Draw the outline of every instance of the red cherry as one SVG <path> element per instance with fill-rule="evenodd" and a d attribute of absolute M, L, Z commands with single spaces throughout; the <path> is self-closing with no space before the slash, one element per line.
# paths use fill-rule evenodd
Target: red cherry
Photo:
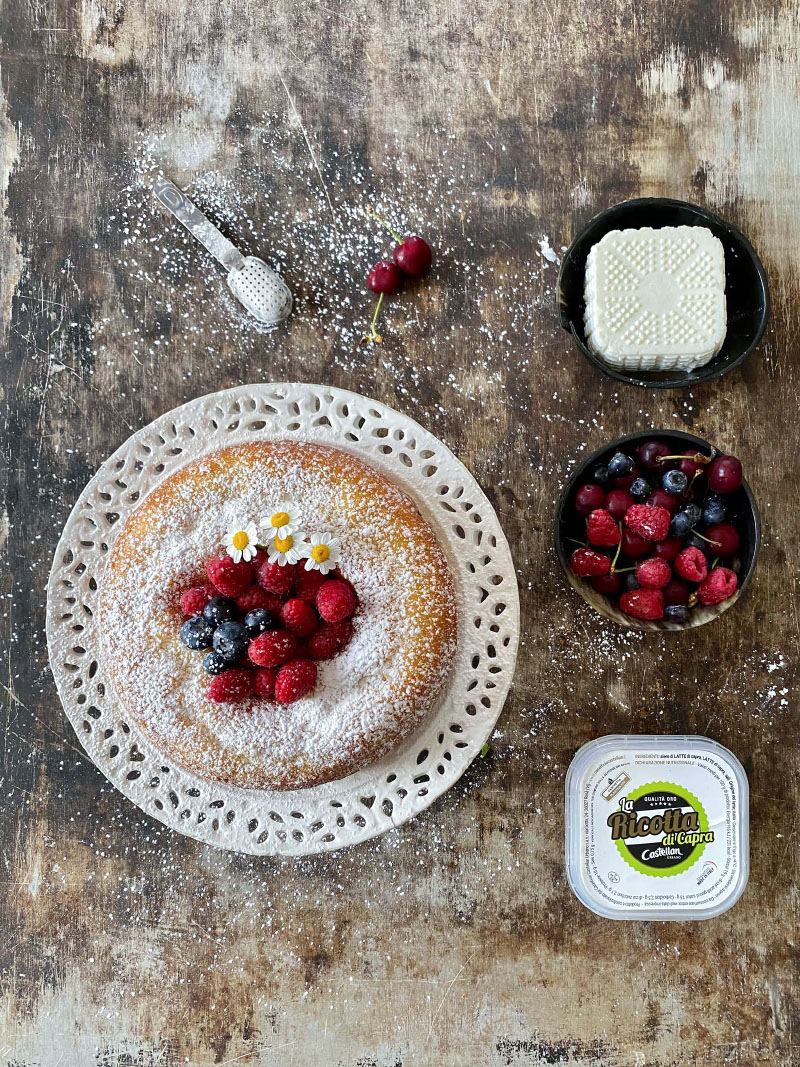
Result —
<path fill-rule="evenodd" d="M 402 282 L 401 272 L 395 264 L 387 260 L 383 260 L 373 266 L 367 276 L 367 286 L 369 290 L 377 294 L 391 295 L 398 291 Z"/>
<path fill-rule="evenodd" d="M 692 480 L 698 474 L 703 472 L 705 468 L 705 462 L 698 462 L 696 461 L 695 457 L 702 454 L 695 450 L 688 450 L 682 454 L 688 458 L 682 459 L 678 462 L 678 468 Z M 706 457 L 702 457 L 704 461 Z"/>
<path fill-rule="evenodd" d="M 397 243 L 393 252 L 393 259 L 398 268 L 411 277 L 418 278 L 425 274 L 431 266 L 432 260 L 432 250 L 425 240 L 417 235 L 410 235 L 403 238 L 386 222 L 373 211 L 371 207 L 367 207 L 367 213 L 381 224 L 393 237 Z"/>
<path fill-rule="evenodd" d="M 588 515 L 593 511 L 603 507 L 605 500 L 605 494 L 602 488 L 598 485 L 592 483 L 588 483 L 578 489 L 575 495 L 574 504 L 576 510 L 579 514 Z"/>
<path fill-rule="evenodd" d="M 739 546 L 739 535 L 734 526 L 728 523 L 712 524 L 704 530 L 704 535 L 710 541 L 709 550 L 710 554 L 726 559 L 735 555 Z"/>
<path fill-rule="evenodd" d="M 723 455 L 714 459 L 708 467 L 708 485 L 712 491 L 723 494 L 733 492 L 742 485 L 742 465 L 738 459 L 729 455 Z"/>
<path fill-rule="evenodd" d="M 631 530 L 627 527 L 623 527 L 621 541 L 621 552 L 630 559 L 637 558 L 645 555 L 650 552 L 653 546 L 650 542 Z"/>
<path fill-rule="evenodd" d="M 672 513 L 677 507 L 679 502 L 679 498 L 663 489 L 657 488 L 651 493 L 646 502 L 647 506 L 655 506 L 664 507 Z"/>
<path fill-rule="evenodd" d="M 415 234 L 404 238 L 395 248 L 393 254 L 394 262 L 403 272 L 411 277 L 417 278 L 423 276 L 430 268 L 432 261 L 432 250 L 425 240 Z"/>
<path fill-rule="evenodd" d="M 672 578 L 663 589 L 664 600 L 666 605 L 671 605 L 684 604 L 688 602 L 691 592 L 691 588 L 688 583 L 676 578 Z"/>
<path fill-rule="evenodd" d="M 613 489 L 608 494 L 605 501 L 605 507 L 610 512 L 614 519 L 618 521 L 623 518 L 628 509 L 636 502 L 627 490 L 617 489 Z"/>
<path fill-rule="evenodd" d="M 590 583 L 596 591 L 605 594 L 611 594 L 619 591 L 621 584 L 621 580 L 618 574 L 614 573 L 595 575 L 590 579 Z"/>
<path fill-rule="evenodd" d="M 653 547 L 653 552 L 656 557 L 666 561 L 671 562 L 675 560 L 682 550 L 683 546 L 682 538 L 677 537 L 671 537 L 655 543 Z"/>
<path fill-rule="evenodd" d="M 647 441 L 641 445 L 638 451 L 639 461 L 644 468 L 650 471 L 662 471 L 667 469 L 667 464 L 663 464 L 659 462 L 661 457 L 669 455 L 671 451 L 668 445 L 661 442 L 653 441 Z"/>

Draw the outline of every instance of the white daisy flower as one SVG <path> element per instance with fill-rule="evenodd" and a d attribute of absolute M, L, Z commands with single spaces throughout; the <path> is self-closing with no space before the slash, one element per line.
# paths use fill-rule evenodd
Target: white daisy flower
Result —
<path fill-rule="evenodd" d="M 276 563 L 281 566 L 297 563 L 299 559 L 304 558 L 305 554 L 305 532 L 298 530 L 285 536 L 274 536 L 267 545 L 269 563 Z"/>
<path fill-rule="evenodd" d="M 261 526 L 267 533 L 268 538 L 280 537 L 284 539 L 298 532 L 302 524 L 302 514 L 298 507 L 288 500 L 284 500 L 275 508 L 271 509 L 261 517 Z"/>
<path fill-rule="evenodd" d="M 310 540 L 303 545 L 303 556 L 307 557 L 305 568 L 308 572 L 317 568 L 324 576 L 336 566 L 341 557 L 340 541 L 328 533 L 314 533 L 310 535 Z"/>
<path fill-rule="evenodd" d="M 257 550 L 257 540 L 258 536 L 256 524 L 252 521 L 242 526 L 233 526 L 226 534 L 223 541 L 227 552 L 237 563 L 243 560 L 248 562 L 255 557 Z"/>

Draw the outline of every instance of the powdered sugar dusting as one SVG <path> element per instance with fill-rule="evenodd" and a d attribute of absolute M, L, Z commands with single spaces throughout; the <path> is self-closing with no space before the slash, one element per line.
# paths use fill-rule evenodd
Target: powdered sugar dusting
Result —
<path fill-rule="evenodd" d="M 455 647 L 453 591 L 444 560 L 429 528 L 405 495 L 353 457 L 333 449 L 298 443 L 240 445 L 189 465 L 159 487 L 131 517 L 115 548 L 103 593 L 101 618 L 109 666 L 122 702 L 172 756 L 205 776 L 247 786 L 280 788 L 336 778 L 383 753 L 427 713 L 451 665 Z M 352 582 L 361 600 L 352 640 L 336 658 L 321 663 L 315 692 L 286 708 L 256 698 L 242 705 L 215 704 L 207 698 L 208 678 L 200 664 L 201 655 L 178 643 L 177 595 L 201 576 L 207 560 L 220 553 L 224 530 L 285 498 L 301 502 L 309 527 L 330 530 L 343 544 L 341 571 Z"/>

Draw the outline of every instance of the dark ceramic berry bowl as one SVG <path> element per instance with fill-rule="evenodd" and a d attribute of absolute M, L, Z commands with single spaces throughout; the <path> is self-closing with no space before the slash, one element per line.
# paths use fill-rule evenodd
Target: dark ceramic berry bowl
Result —
<path fill-rule="evenodd" d="M 641 198 L 620 203 L 595 216 L 576 236 L 564 256 L 559 274 L 557 292 L 560 321 L 586 359 L 604 374 L 622 382 L 652 388 L 684 388 L 718 378 L 742 363 L 758 344 L 766 328 L 769 316 L 769 292 L 764 268 L 752 245 L 736 227 L 704 208 L 683 201 L 663 198 Z M 611 230 L 685 226 L 706 226 L 721 242 L 724 248 L 727 315 L 727 330 L 721 350 L 704 366 L 692 372 L 674 371 L 624 371 L 610 366 L 591 350 L 587 341 L 584 318 L 585 308 L 584 289 L 587 257 L 592 247 Z"/>
<path fill-rule="evenodd" d="M 652 456 L 662 446 L 668 449 L 667 457 L 693 453 L 714 459 L 724 454 L 701 438 L 681 431 L 655 430 L 625 435 L 594 452 L 577 467 L 564 486 L 556 510 L 554 529 L 556 553 L 570 586 L 596 611 L 623 627 L 651 631 L 673 631 L 694 628 L 716 619 L 739 600 L 752 578 L 761 542 L 761 529 L 758 509 L 746 479 L 734 490 L 713 492 L 709 480 L 717 484 L 717 471 L 710 465 L 667 459 L 660 463 Z M 669 483 L 688 481 L 688 489 L 666 504 L 670 517 L 669 537 L 661 544 L 637 539 L 623 519 L 629 505 L 611 474 L 602 486 L 604 469 L 618 453 L 633 460 L 636 468 L 622 477 L 642 479 L 665 500 L 664 478 L 670 470 Z M 651 560 L 657 556 L 670 564 L 669 583 L 659 587 L 663 612 L 674 617 L 639 618 L 625 612 L 619 602 L 623 594 L 638 592 L 634 599 L 641 600 L 643 591 L 638 585 L 636 567 L 646 559 Z M 716 578 L 736 579 L 736 589 L 721 602 L 706 605 L 699 599 L 708 597 L 701 581 L 688 580 L 676 567 L 676 551 L 691 547 L 702 553 L 709 572 L 721 568 Z M 584 545 L 591 553 L 608 556 L 621 587 L 613 592 L 598 591 L 594 578 L 578 576 L 573 569 L 573 554 Z M 597 509 L 604 512 L 613 506 L 608 494 L 615 489 L 613 517 L 625 535 L 618 554 L 616 545 L 587 544 L 587 510 L 595 510 L 591 497 L 597 497 Z M 622 491 L 646 508 L 644 516 L 649 521 L 647 486 L 635 484 Z M 719 524 L 735 527 L 739 545 L 722 555 L 721 540 L 725 539 Z M 674 608 L 674 596 L 684 597 L 685 611 L 667 612 L 666 604 Z M 703 518 L 688 525 L 691 504 L 700 509 Z M 644 464 L 640 449 L 648 442 L 649 466 Z M 702 471 L 693 478 L 679 473 L 692 467 Z M 652 588 L 644 591 L 646 599 L 659 601 Z M 629 558 L 622 551 L 623 546 L 632 550 Z M 607 514 L 599 516 L 611 528 Z M 588 562 L 604 564 L 592 557 Z M 676 520 L 682 511 L 686 518 Z M 614 584 L 614 576 L 605 581 Z"/>

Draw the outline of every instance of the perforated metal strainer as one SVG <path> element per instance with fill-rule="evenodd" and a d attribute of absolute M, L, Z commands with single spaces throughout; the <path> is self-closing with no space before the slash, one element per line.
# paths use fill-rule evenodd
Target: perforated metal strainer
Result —
<path fill-rule="evenodd" d="M 159 178 L 154 185 L 154 194 L 218 261 L 228 272 L 227 280 L 229 288 L 245 309 L 259 321 L 268 325 L 277 325 L 288 317 L 292 308 L 292 294 L 280 276 L 262 260 L 253 256 L 244 257 L 235 247 L 199 210 L 174 183 L 165 178 Z"/>

